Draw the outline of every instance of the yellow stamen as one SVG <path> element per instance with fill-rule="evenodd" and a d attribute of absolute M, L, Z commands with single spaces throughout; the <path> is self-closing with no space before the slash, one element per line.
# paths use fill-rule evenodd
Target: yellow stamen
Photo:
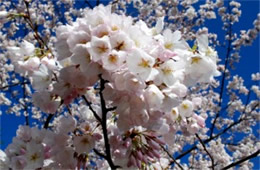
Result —
<path fill-rule="evenodd" d="M 97 47 L 99 51 L 99 53 L 103 53 L 107 52 L 108 48 L 108 46 L 107 48 L 104 44 L 101 46 Z"/>
<path fill-rule="evenodd" d="M 192 59 L 191 64 L 197 63 L 196 64 L 202 59 L 199 57 L 192 57 Z"/>
<path fill-rule="evenodd" d="M 115 55 L 111 55 L 113 54 L 109 55 L 109 62 L 112 63 L 116 63 L 117 61 L 117 56 Z"/>
<path fill-rule="evenodd" d="M 141 64 L 140 62 L 138 66 L 140 66 L 146 68 L 150 68 L 149 63 L 149 61 L 147 60 L 142 59 Z"/>
<path fill-rule="evenodd" d="M 165 75 L 170 74 L 174 71 L 173 70 L 167 67 L 165 68 L 163 68 L 162 71 Z"/>
<path fill-rule="evenodd" d="M 173 47 L 173 43 L 167 43 L 163 46 L 167 49 L 171 49 Z"/>

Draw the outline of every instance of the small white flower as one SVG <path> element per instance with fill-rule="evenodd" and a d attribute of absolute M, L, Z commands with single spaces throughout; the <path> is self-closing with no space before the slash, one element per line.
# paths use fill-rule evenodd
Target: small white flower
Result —
<path fill-rule="evenodd" d="M 101 38 L 95 37 L 92 38 L 90 43 L 87 44 L 87 47 L 89 52 L 91 56 L 91 59 L 96 62 L 100 60 L 102 56 L 108 55 L 111 49 L 111 47 L 109 39 L 107 36 L 105 36 Z"/>
<path fill-rule="evenodd" d="M 41 168 L 43 166 L 43 162 L 44 158 L 43 148 L 42 144 L 38 144 L 33 141 L 32 141 L 28 143 L 27 142 L 26 149 L 26 155 L 25 153 L 27 163 L 24 169 L 34 169 Z"/>
<path fill-rule="evenodd" d="M 189 117 L 191 116 L 193 112 L 192 113 L 193 109 L 193 104 L 192 102 L 188 100 L 184 100 L 180 105 L 178 108 L 179 110 L 179 112 L 182 117 Z"/>
<path fill-rule="evenodd" d="M 147 89 L 145 89 L 144 96 L 149 106 L 149 108 L 154 109 L 160 109 L 162 103 L 164 98 L 164 95 L 163 94 L 158 87 L 152 84 L 153 85 L 149 85 Z"/>
<path fill-rule="evenodd" d="M 145 52 L 140 49 L 134 49 L 127 57 L 127 65 L 129 69 L 129 71 L 141 77 L 141 79 L 145 81 L 148 80 L 149 77 L 152 71 L 152 68 L 155 62 L 155 59 L 149 55 Z"/>
<path fill-rule="evenodd" d="M 102 59 L 103 67 L 108 70 L 115 70 L 119 68 L 120 68 L 125 60 L 126 53 L 122 51 L 117 52 L 117 51 L 114 50 L 106 56 L 103 56 Z"/>
<path fill-rule="evenodd" d="M 85 152 L 88 153 L 94 148 L 95 144 L 95 142 L 92 136 L 88 135 L 85 135 L 81 136 L 75 136 L 73 140 L 73 144 L 75 147 L 76 152 L 80 154 Z"/>
<path fill-rule="evenodd" d="M 163 33 L 164 39 L 164 47 L 167 49 L 174 51 L 176 49 L 180 49 L 187 50 L 189 47 L 187 43 L 181 39 L 181 32 L 179 31 L 178 30 L 172 33 L 170 29 L 166 29 Z"/>

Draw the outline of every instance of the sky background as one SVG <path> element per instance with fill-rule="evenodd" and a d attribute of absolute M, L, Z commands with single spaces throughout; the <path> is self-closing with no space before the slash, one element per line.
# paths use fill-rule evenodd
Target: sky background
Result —
<path fill-rule="evenodd" d="M 260 39 L 258 37 L 251 46 L 243 47 L 242 46 L 240 54 L 241 56 L 240 63 L 236 64 L 236 70 L 233 70 L 232 73 L 233 75 L 237 74 L 243 77 L 245 81 L 245 85 L 247 86 L 251 84 L 251 74 L 254 73 L 259 72 L 259 45 Z M 19 125 L 24 124 L 25 120 L 23 116 L 17 117 L 14 115 L 6 115 L 4 112 L 5 108 L 6 107 L 0 106 L 1 110 L 3 113 L 0 117 L 0 136 L 1 140 L 0 141 L 1 149 L 5 149 L 11 142 L 13 137 L 16 135 L 16 131 Z M 240 17 L 240 21 L 233 26 L 233 30 L 238 34 L 240 29 L 248 30 L 249 28 L 253 28 L 253 22 L 256 18 L 260 8 L 260 4 L 259 0 L 242 0 L 244 1 L 239 1 L 241 4 L 242 16 Z M 219 37 L 223 37 L 225 32 L 221 30 L 222 23 L 218 15 L 218 20 L 207 21 L 205 26 L 207 26 L 210 32 L 217 33 Z M 220 48 L 217 50 L 220 58 L 225 58 L 226 49 Z M 259 158 L 254 158 L 255 165 L 254 169 L 259 169 Z M 257 125 L 255 130 L 260 129 Z M 107 1 L 102 1 L 100 2 L 107 3 Z M 208 122 L 206 126 L 210 127 Z M 198 2 L 201 3 L 202 1 Z M 224 59 L 222 62 L 223 63 Z"/>

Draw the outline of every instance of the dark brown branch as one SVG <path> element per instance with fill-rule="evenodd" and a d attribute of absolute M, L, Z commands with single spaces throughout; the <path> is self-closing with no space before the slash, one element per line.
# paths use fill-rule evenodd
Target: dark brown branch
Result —
<path fill-rule="evenodd" d="M 218 134 L 211 137 L 203 141 L 204 143 L 205 144 L 218 137 L 225 133 L 233 127 L 237 125 L 243 121 L 247 119 L 246 118 L 242 118 L 242 116 L 240 119 L 234 122 L 220 132 Z M 192 151 L 198 148 L 197 147 L 195 144 L 194 146 L 189 149 L 186 151 L 182 153 L 174 159 L 176 159 L 176 160 L 180 159 L 184 156 L 188 154 Z M 251 112 L 259 106 L 257 105 L 256 105 L 252 108 Z M 244 110 L 245 112 L 245 109 Z"/>
<path fill-rule="evenodd" d="M 70 109 L 69 105 L 66 105 L 66 107 L 70 115 L 72 115 L 71 109 Z"/>
<path fill-rule="evenodd" d="M 89 108 L 92 112 L 95 118 L 100 122 L 101 122 L 101 119 L 98 115 L 94 109 L 93 109 L 91 104 L 83 94 L 82 97 L 88 106 Z"/>
<path fill-rule="evenodd" d="M 92 10 L 93 8 L 93 6 L 87 1 L 89 0 L 85 0 L 85 2 Z"/>
<path fill-rule="evenodd" d="M 54 115 L 55 114 L 49 114 L 44 125 L 44 128 L 47 129 L 48 129 L 49 125 L 49 124 L 51 120 Z"/>
<path fill-rule="evenodd" d="M 222 101 L 225 85 L 224 87 L 225 83 L 226 73 L 228 65 L 228 63 L 230 55 L 232 48 L 231 49 L 232 40 L 231 42 L 232 28 L 231 21 L 229 21 L 229 27 L 228 34 L 230 39 L 228 41 L 227 54 L 226 52 L 225 63 L 224 70 L 221 82 L 220 96 L 219 100 L 218 107 L 221 107 L 222 103 Z M 215 125 L 217 120 L 220 115 L 220 111 L 219 110 L 215 117 L 213 121 L 213 123 L 210 129 L 210 137 L 214 136 L 213 135 L 214 129 L 215 129 Z M 231 11 L 229 4 L 228 7 L 229 13 L 231 13 L 231 12 L 230 9 Z"/>
<path fill-rule="evenodd" d="M 99 152 L 98 150 L 94 148 L 93 151 L 99 156 L 105 159 L 106 159 L 106 155 L 104 155 L 104 154 Z"/>
<path fill-rule="evenodd" d="M 25 122 L 28 127 L 29 125 L 29 115 L 27 114 L 29 114 L 28 110 L 28 106 L 27 106 L 26 102 L 25 98 L 26 100 L 26 88 L 24 83 L 23 84 L 22 88 L 23 92 L 24 105 L 25 117 Z M 23 76 L 22 80 L 23 81 L 21 82 L 25 82 L 25 78 Z"/>
<path fill-rule="evenodd" d="M 106 108 L 106 104 L 103 95 L 103 91 L 105 88 L 105 83 L 108 81 L 105 81 L 102 77 L 102 75 L 99 75 L 100 81 L 100 88 L 99 93 L 101 105 L 102 115 L 101 127 L 102 126 L 104 140 L 105 146 L 106 159 L 111 168 L 112 169 L 116 169 L 120 167 L 115 165 L 114 164 L 111 155 L 110 149 L 110 145 L 108 137 L 107 126 L 107 113 L 110 111 Z"/>
<path fill-rule="evenodd" d="M 19 82 L 17 83 L 16 83 L 4 86 L 0 87 L 0 90 L 2 90 L 6 88 L 12 87 L 20 85 L 29 84 L 29 82 Z"/>
<path fill-rule="evenodd" d="M 169 157 L 171 159 L 172 159 L 175 164 L 182 170 L 184 170 L 184 169 L 174 158 L 168 151 L 168 150 L 161 145 L 160 144 L 161 147 L 166 153 Z"/>
<path fill-rule="evenodd" d="M 260 154 L 260 150 L 257 150 L 257 151 L 246 157 L 238 161 L 234 162 L 223 168 L 221 169 L 224 170 L 231 168 L 240 164 L 248 160 L 258 156 Z"/>
<path fill-rule="evenodd" d="M 38 30 L 38 26 L 33 24 L 32 20 L 31 19 L 29 8 L 29 2 L 28 2 L 25 0 L 24 1 L 26 8 L 26 13 L 28 14 L 24 15 L 25 22 L 26 21 L 30 27 L 34 32 L 34 34 L 33 34 L 35 39 L 38 41 L 40 48 L 42 48 L 46 47 L 47 50 L 49 50 L 48 46 L 45 43 L 41 36 L 39 35 Z"/>
<path fill-rule="evenodd" d="M 96 0 L 96 5 L 97 7 L 100 3 L 100 1 L 98 0 Z"/>
<path fill-rule="evenodd" d="M 198 134 L 195 134 L 196 136 L 199 140 L 199 141 L 202 145 L 205 151 L 209 156 L 211 160 L 212 168 L 214 170 L 214 159 L 207 149 L 204 143 L 201 138 L 200 138 Z"/>

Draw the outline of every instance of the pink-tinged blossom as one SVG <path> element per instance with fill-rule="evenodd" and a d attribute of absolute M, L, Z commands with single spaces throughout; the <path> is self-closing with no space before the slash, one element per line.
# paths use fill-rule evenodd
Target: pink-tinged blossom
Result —
<path fill-rule="evenodd" d="M 67 40 L 67 43 L 71 52 L 73 52 L 75 47 L 76 47 L 77 44 L 85 44 L 91 40 L 89 39 L 91 39 L 89 34 L 87 32 L 80 30 L 76 31 L 71 32 Z"/>
<path fill-rule="evenodd" d="M 178 108 L 179 110 L 180 115 L 184 118 L 190 117 L 193 113 L 193 106 L 192 102 L 188 100 L 184 100 L 180 105 Z"/>
<path fill-rule="evenodd" d="M 153 85 L 149 85 L 147 89 L 145 89 L 144 94 L 145 99 L 150 109 L 152 109 L 159 110 L 161 106 L 161 105 L 163 102 L 164 96 L 163 94 L 157 86 Z"/>
<path fill-rule="evenodd" d="M 57 127 L 57 132 L 63 134 L 67 134 L 65 133 L 72 132 L 76 127 L 76 122 L 75 118 L 74 118 L 71 116 L 66 117 L 62 116 L 61 116 L 57 118 L 57 120 L 59 123 Z"/>
<path fill-rule="evenodd" d="M 55 98 L 50 92 L 44 91 L 40 91 L 42 92 L 35 92 L 32 96 L 32 98 L 34 105 L 38 107 L 43 111 L 47 113 L 49 113 L 54 114 L 58 108 L 60 104 L 60 101 L 56 99 Z"/>
<path fill-rule="evenodd" d="M 95 145 L 95 141 L 93 137 L 93 136 L 88 135 L 85 135 L 81 136 L 75 136 L 73 140 L 73 144 L 75 147 L 75 151 L 80 154 L 86 152 L 84 153 L 89 153 L 94 147 Z"/>
<path fill-rule="evenodd" d="M 179 31 L 178 30 L 172 33 L 173 32 L 169 29 L 167 29 L 163 32 L 164 40 L 164 47 L 167 49 L 174 51 L 175 49 L 179 49 L 186 50 L 189 48 L 188 44 L 183 40 L 181 38 L 181 32 Z"/>
<path fill-rule="evenodd" d="M 57 56 L 58 54 L 57 58 L 58 60 L 62 60 L 67 58 L 71 56 L 72 53 L 71 52 L 69 48 L 69 44 L 68 46 L 67 40 L 69 36 L 72 31 L 73 27 L 68 25 L 64 26 L 63 25 L 59 27 L 58 26 L 56 33 L 57 37 L 57 41 L 55 45 L 55 47 L 57 51 Z"/>
<path fill-rule="evenodd" d="M 148 80 L 151 74 L 153 68 L 152 68 L 155 62 L 155 59 L 148 54 L 144 51 L 138 49 L 134 49 L 127 57 L 127 65 L 129 69 L 129 71 L 135 74 L 135 75 L 140 77 L 141 79 L 145 81 Z"/>
<path fill-rule="evenodd" d="M 35 169 L 39 168 L 43 166 L 43 162 L 44 158 L 43 148 L 42 144 L 38 144 L 33 141 L 27 143 L 26 147 L 26 151 L 25 155 L 26 159 L 26 167 L 25 165 L 24 169 Z"/>
<path fill-rule="evenodd" d="M 122 31 L 118 32 L 114 34 L 110 37 L 110 40 L 112 48 L 118 51 L 128 51 L 132 48 L 134 44 L 133 40 L 131 40 L 127 34 Z"/>
<path fill-rule="evenodd" d="M 25 40 L 21 43 L 20 47 L 17 47 L 13 46 L 7 47 L 8 53 L 13 64 L 16 65 L 16 72 L 24 74 L 29 72 L 30 73 L 31 73 L 38 68 L 40 64 L 40 60 L 38 57 L 34 56 L 35 54 L 35 48 L 33 44 Z"/>
<path fill-rule="evenodd" d="M 42 64 L 40 65 L 38 70 L 33 72 L 32 77 L 33 81 L 32 79 L 32 85 L 34 88 L 35 89 L 40 91 L 42 90 L 46 90 L 49 86 L 51 82 L 52 74 L 50 70 L 48 69 L 46 65 Z"/>
<path fill-rule="evenodd" d="M 113 50 L 107 55 L 102 57 L 102 61 L 104 69 L 111 71 L 118 69 L 122 66 L 125 61 L 126 55 L 128 54 L 124 53 L 126 52 Z"/>
<path fill-rule="evenodd" d="M 93 37 L 89 43 L 87 45 L 88 51 L 91 56 L 91 60 L 96 61 L 94 62 L 100 61 L 102 57 L 108 55 L 111 50 L 111 46 L 108 36 L 105 36 L 101 38 L 95 37 Z"/>
<path fill-rule="evenodd" d="M 159 69 L 159 73 L 156 77 L 155 82 L 158 84 L 164 83 L 165 85 L 169 87 L 175 85 L 173 84 L 179 81 L 182 81 L 184 76 L 182 68 L 183 68 L 183 64 L 180 62 L 176 62 L 170 59 L 171 60 L 166 61 L 162 64 L 159 66 L 158 71 Z"/>

